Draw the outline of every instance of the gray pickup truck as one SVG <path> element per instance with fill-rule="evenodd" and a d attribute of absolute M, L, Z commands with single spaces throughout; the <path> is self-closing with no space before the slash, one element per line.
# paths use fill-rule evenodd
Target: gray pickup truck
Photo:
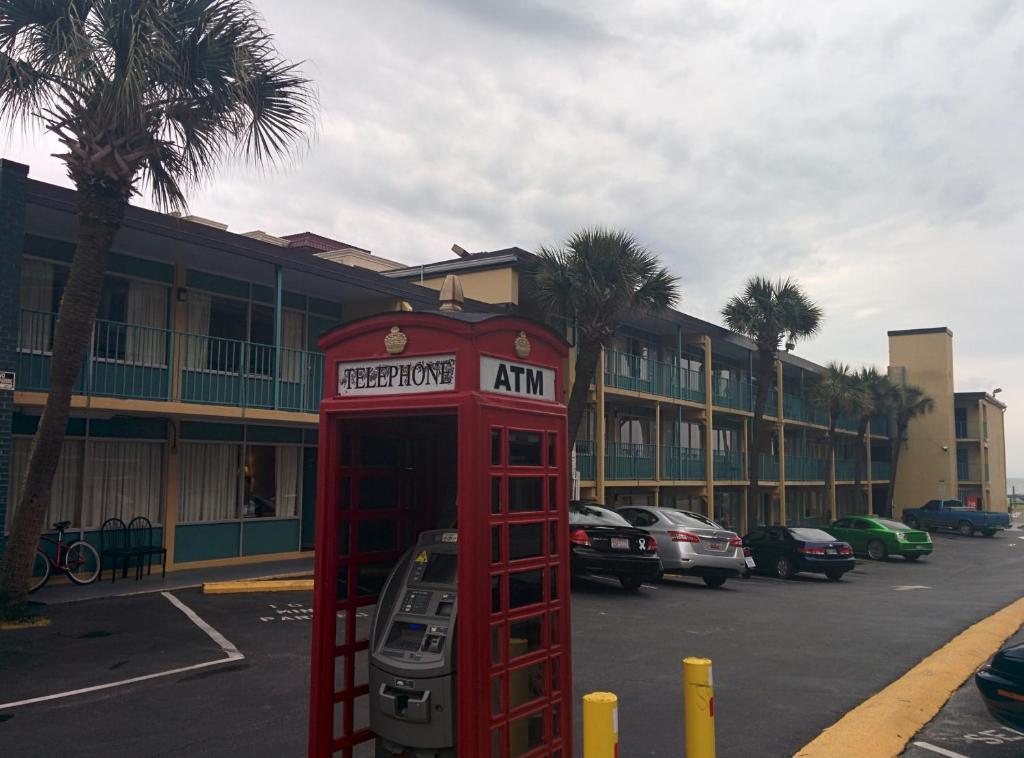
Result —
<path fill-rule="evenodd" d="M 978 510 L 963 506 L 959 500 L 931 500 L 922 507 L 905 509 L 902 514 L 902 522 L 913 529 L 949 529 L 957 531 L 964 536 L 972 536 L 976 531 L 987 537 L 991 537 L 997 532 L 1009 528 L 1009 516 L 1005 513 Z"/>

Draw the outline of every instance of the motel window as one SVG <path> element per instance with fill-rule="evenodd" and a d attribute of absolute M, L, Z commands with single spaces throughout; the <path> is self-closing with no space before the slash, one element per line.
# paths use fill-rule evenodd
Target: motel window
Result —
<path fill-rule="evenodd" d="M 82 472 L 84 453 L 84 440 L 66 438 L 63 444 L 51 493 L 51 499 L 44 528 L 49 529 L 50 525 L 58 521 L 71 521 L 73 527 L 81 526 L 78 511 L 78 505 L 81 499 Z M 16 437 L 12 439 L 11 452 L 6 531 L 9 531 L 13 523 L 15 510 L 22 494 L 22 488 L 27 472 L 29 455 L 32 439 L 28 437 Z"/>
<path fill-rule="evenodd" d="M 301 446 L 248 445 L 246 449 L 244 476 L 245 482 L 243 516 L 247 518 L 294 517 L 299 513 L 298 503 L 301 497 Z"/>

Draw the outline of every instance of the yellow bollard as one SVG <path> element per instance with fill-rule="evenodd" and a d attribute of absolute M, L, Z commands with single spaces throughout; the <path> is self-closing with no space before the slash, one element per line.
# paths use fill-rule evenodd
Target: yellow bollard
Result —
<path fill-rule="evenodd" d="M 583 758 L 618 758 L 618 728 L 617 695 L 607 692 L 595 692 L 583 696 Z"/>
<path fill-rule="evenodd" d="M 712 660 L 704 658 L 687 657 L 683 661 L 684 699 L 686 758 L 715 758 L 714 702 L 713 689 Z"/>

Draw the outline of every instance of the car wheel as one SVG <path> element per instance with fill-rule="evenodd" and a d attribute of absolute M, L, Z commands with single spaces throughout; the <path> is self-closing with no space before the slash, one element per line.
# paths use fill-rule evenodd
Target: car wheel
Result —
<path fill-rule="evenodd" d="M 993 530 L 984 530 L 981 534 L 985 537 L 990 538 L 994 536 L 996 532 Z"/>
<path fill-rule="evenodd" d="M 704 576 L 703 580 L 706 585 L 711 588 L 718 588 L 724 585 L 727 578 L 722 576 Z"/>
<path fill-rule="evenodd" d="M 826 576 L 829 581 L 833 582 L 837 582 L 841 580 L 844 572 L 835 570 L 826 571 Z"/>
<path fill-rule="evenodd" d="M 619 580 L 623 588 L 631 592 L 638 591 L 643 582 L 642 578 L 637 576 L 620 576 Z"/>
<path fill-rule="evenodd" d="M 870 540 L 867 546 L 867 555 L 871 560 L 880 561 L 884 560 L 887 556 L 887 550 L 884 544 L 879 540 Z"/>
<path fill-rule="evenodd" d="M 906 560 L 912 562 L 917 560 L 920 558 L 920 554 L 905 554 L 904 557 Z"/>
<path fill-rule="evenodd" d="M 958 525 L 957 529 L 960 534 L 965 537 L 969 537 L 973 535 L 974 529 L 973 525 L 967 521 L 961 521 Z"/>
<path fill-rule="evenodd" d="M 791 560 L 787 558 L 779 558 L 776 563 L 775 571 L 779 579 L 790 579 L 794 576 L 796 572 Z"/>
<path fill-rule="evenodd" d="M 909 517 L 903 521 L 909 528 L 916 530 L 920 528 L 919 523 L 917 519 L 913 517 Z"/>

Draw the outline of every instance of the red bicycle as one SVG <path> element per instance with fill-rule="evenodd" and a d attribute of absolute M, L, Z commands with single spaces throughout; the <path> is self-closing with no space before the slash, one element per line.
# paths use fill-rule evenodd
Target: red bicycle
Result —
<path fill-rule="evenodd" d="M 82 540 L 75 541 L 69 544 L 64 542 L 64 532 L 72 522 L 63 520 L 52 525 L 58 534 L 56 540 L 42 534 L 41 539 L 55 546 L 55 559 L 51 557 L 41 549 L 37 548 L 29 592 L 33 592 L 43 586 L 48 580 L 53 570 L 62 571 L 75 583 L 81 585 L 88 584 L 96 580 L 101 570 L 101 564 L 98 552 L 91 544 Z"/>

